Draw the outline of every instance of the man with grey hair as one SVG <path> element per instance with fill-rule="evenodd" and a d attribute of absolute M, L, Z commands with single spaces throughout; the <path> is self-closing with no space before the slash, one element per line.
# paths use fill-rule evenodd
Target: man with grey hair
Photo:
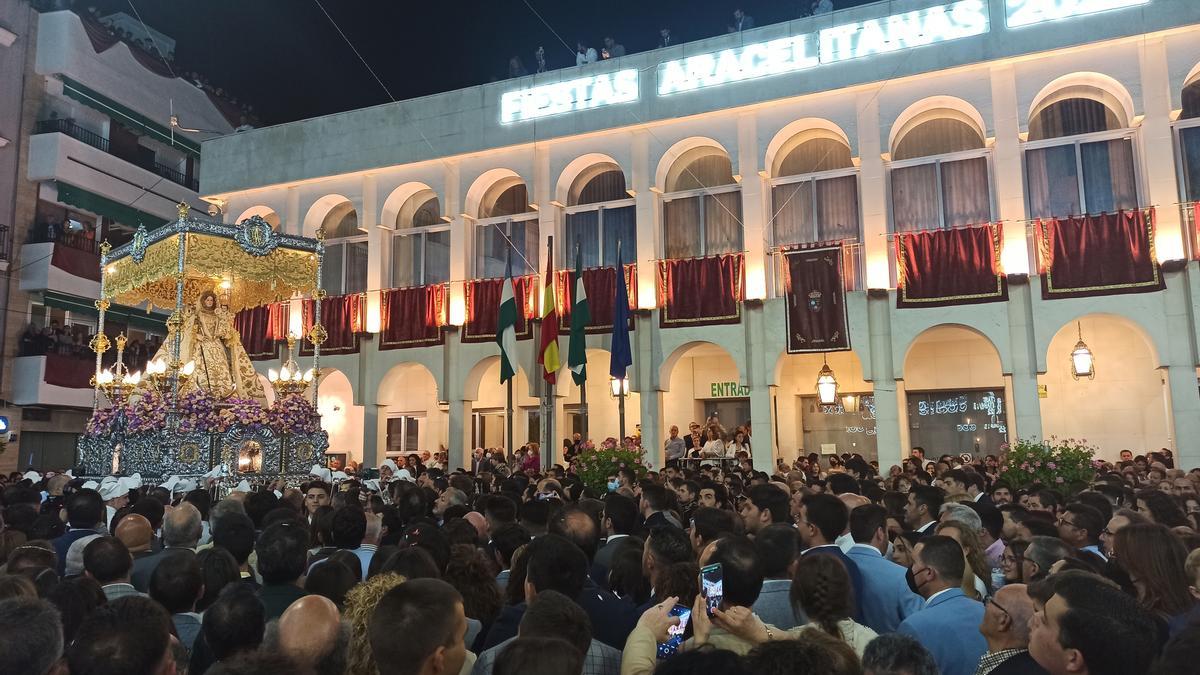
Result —
<path fill-rule="evenodd" d="M 1028 595 L 1026 586 L 1022 584 L 1012 584 L 1000 588 L 985 604 L 985 613 L 978 629 L 988 643 L 988 651 L 981 658 L 976 675 L 1001 675 L 1011 673 L 1044 673 L 1028 652 L 1030 632 L 1029 622 L 1035 611 L 1032 599 Z"/>
<path fill-rule="evenodd" d="M 448 487 L 437 499 L 433 507 L 433 513 L 439 520 L 443 518 L 445 511 L 452 506 L 461 505 L 466 505 L 468 501 L 466 493 L 456 488 Z"/>
<path fill-rule="evenodd" d="M 1021 562 L 1022 579 L 1025 583 L 1040 580 L 1048 576 L 1054 563 L 1072 557 L 1072 548 L 1056 537 L 1042 536 L 1033 536 Z"/>
<path fill-rule="evenodd" d="M 862 664 L 864 675 L 939 675 L 939 669 L 933 657 L 920 642 L 908 635 L 897 633 L 887 633 L 879 636 L 870 642 L 863 653 Z"/>
<path fill-rule="evenodd" d="M 976 535 L 983 529 L 982 520 L 977 512 L 970 507 L 964 504 L 953 502 L 947 502 L 942 505 L 939 511 L 939 522 L 956 521 L 964 524 L 971 528 Z"/>
<path fill-rule="evenodd" d="M 0 601 L 0 655 L 0 671 L 30 675 L 55 675 L 67 672 L 61 660 L 63 648 L 63 637 L 61 619 L 58 611 L 49 603 L 43 600 L 24 598 L 14 598 Z"/>
<path fill-rule="evenodd" d="M 144 594 L 148 592 L 150 577 L 169 549 L 184 549 L 195 550 L 202 533 L 202 519 L 199 511 L 192 503 L 182 502 L 165 515 L 163 523 L 163 549 L 151 555 L 135 560 L 131 576 L 131 582 L 136 589 Z"/>

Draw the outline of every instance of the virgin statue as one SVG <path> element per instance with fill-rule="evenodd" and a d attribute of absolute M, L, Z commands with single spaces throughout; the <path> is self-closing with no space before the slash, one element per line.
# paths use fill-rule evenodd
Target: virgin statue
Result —
<path fill-rule="evenodd" d="M 214 292 L 204 291 L 193 307 L 185 307 L 181 329 L 180 364 L 194 362 L 194 374 L 185 389 L 199 386 L 219 401 L 233 396 L 262 399 L 265 395 L 261 383 L 241 342 L 230 312 L 220 305 Z M 170 361 L 174 335 L 170 333 L 156 357 Z"/>

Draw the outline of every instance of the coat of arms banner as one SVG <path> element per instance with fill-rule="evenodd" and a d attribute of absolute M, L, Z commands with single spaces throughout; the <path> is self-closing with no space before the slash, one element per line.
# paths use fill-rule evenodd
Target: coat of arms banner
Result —
<path fill-rule="evenodd" d="M 843 271 L 843 248 L 839 246 L 791 250 L 783 252 L 786 295 L 786 323 L 788 331 L 788 353 L 799 353 L 833 351 L 850 349 Z"/>

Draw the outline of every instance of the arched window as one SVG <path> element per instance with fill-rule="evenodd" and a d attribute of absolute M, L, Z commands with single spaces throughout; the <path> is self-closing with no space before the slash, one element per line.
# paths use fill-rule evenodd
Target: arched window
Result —
<path fill-rule="evenodd" d="M 479 219 L 476 223 L 476 277 L 481 278 L 503 277 L 506 272 L 506 266 L 511 252 L 513 276 L 537 273 L 539 269 L 539 240 L 537 212 L 530 207 L 526 186 L 519 178 L 513 176 L 498 181 L 485 193 L 480 205 Z"/>
<path fill-rule="evenodd" d="M 849 148 L 844 141 L 828 131 L 819 129 L 800 133 L 781 148 L 777 165 L 772 172 L 773 233 L 775 245 L 852 240 L 858 240 L 859 234 L 858 180 Z"/>
<path fill-rule="evenodd" d="M 634 201 L 627 192 L 624 174 L 616 164 L 604 162 L 585 169 L 572 183 L 568 196 L 565 230 L 564 266 L 573 266 L 577 246 L 581 253 L 584 267 L 612 266 L 616 264 L 618 244 L 622 249 L 623 262 L 632 262 L 636 257 L 636 218 Z"/>
<path fill-rule="evenodd" d="M 666 176 L 663 214 L 664 222 L 665 258 L 685 258 L 743 251 L 742 215 L 740 188 L 734 178 L 730 159 L 723 151 L 712 147 L 698 147 L 685 152 L 674 163 Z"/>
<path fill-rule="evenodd" d="M 1138 206 L 1132 135 L 1123 107 L 1111 93 L 1089 85 L 1071 85 L 1047 97 L 1035 107 L 1030 118 L 1028 140 L 1025 149 L 1026 174 L 1030 216 L 1036 218 L 1059 217 L 1117 211 Z"/>
<path fill-rule="evenodd" d="M 992 215 L 989 162 L 983 134 L 974 119 L 959 110 L 940 108 L 924 112 L 905 123 L 896 135 L 890 171 L 893 231 L 898 232 L 966 226 L 991 222 Z"/>
<path fill-rule="evenodd" d="M 1200 201 L 1200 75 L 1183 88 L 1182 95 L 1182 112 L 1177 127 L 1179 137 L 1181 160 L 1186 201 Z"/>
<path fill-rule="evenodd" d="M 357 214 L 351 202 L 347 201 L 332 208 L 322 222 L 326 238 L 322 272 L 322 287 L 330 296 L 364 292 L 366 287 L 368 260 L 368 247 L 367 234 L 359 229 Z"/>
<path fill-rule="evenodd" d="M 450 244 L 450 232 L 448 223 L 442 219 L 438 197 L 432 190 L 422 190 L 408 199 L 401 208 L 397 217 L 396 232 L 392 239 L 392 287 L 397 288 L 443 283 L 449 280 Z"/>

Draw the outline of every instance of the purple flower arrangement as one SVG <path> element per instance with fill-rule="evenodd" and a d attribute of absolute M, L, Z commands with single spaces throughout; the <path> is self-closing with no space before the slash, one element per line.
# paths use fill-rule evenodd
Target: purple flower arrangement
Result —
<path fill-rule="evenodd" d="M 91 437 L 95 437 L 107 435 L 113 431 L 121 409 L 114 407 L 100 409 L 94 411 L 86 426 L 85 435 Z"/>
<path fill-rule="evenodd" d="M 126 427 L 127 431 L 132 434 L 159 431 L 166 427 L 167 417 L 166 411 L 167 407 L 160 394 L 152 390 L 146 390 L 131 400 L 125 407 Z"/>
<path fill-rule="evenodd" d="M 607 479 L 623 468 L 631 469 L 639 479 L 645 476 L 649 468 L 639 443 L 632 437 L 619 444 L 615 438 L 609 437 L 603 441 L 598 449 L 594 447 L 586 448 L 576 456 L 572 463 L 572 467 L 585 485 L 598 495 L 607 493 Z"/>
<path fill-rule="evenodd" d="M 179 397 L 179 432 L 184 433 L 222 433 L 228 429 L 228 420 L 221 415 L 216 402 L 208 393 L 200 389 L 196 389 Z"/>
<path fill-rule="evenodd" d="M 220 412 L 229 426 L 236 424 L 251 432 L 256 432 L 270 426 L 267 412 L 259 402 L 253 399 L 231 398 L 225 402 L 227 407 Z"/>
<path fill-rule="evenodd" d="M 319 417 L 316 410 L 308 399 L 300 394 L 289 394 L 278 399 L 268 412 L 269 425 L 280 434 L 307 435 L 314 434 L 320 431 Z"/>

